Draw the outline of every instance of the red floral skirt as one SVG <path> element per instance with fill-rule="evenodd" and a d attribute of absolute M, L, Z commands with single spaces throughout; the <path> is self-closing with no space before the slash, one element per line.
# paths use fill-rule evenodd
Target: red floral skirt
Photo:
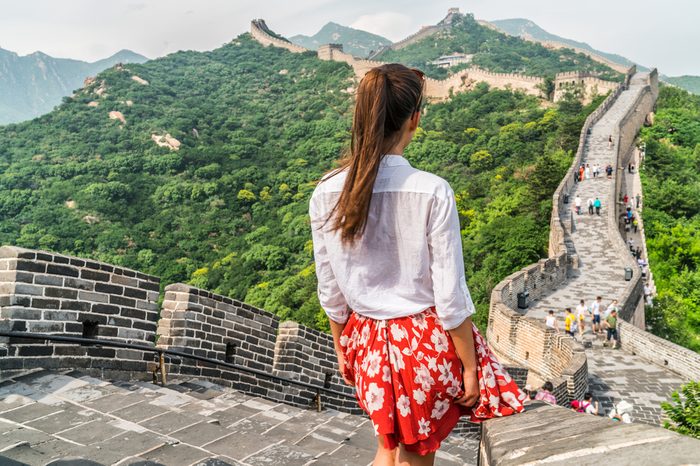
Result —
<path fill-rule="evenodd" d="M 442 441 L 452 430 L 461 416 L 468 416 L 470 421 L 475 422 L 521 412 L 526 395 L 518 387 L 491 352 L 475 325 L 472 330 L 476 349 L 478 379 L 480 390 L 480 400 L 472 409 L 457 404 L 453 401 L 463 395 L 462 364 L 456 353 L 451 337 L 443 328 L 433 307 L 414 315 L 388 320 L 375 320 L 352 312 L 340 338 L 345 358 L 344 376 L 355 382 L 357 400 L 360 406 L 370 416 L 376 435 L 383 437 L 383 445 L 391 450 L 401 443 L 408 450 L 423 455 L 436 451 Z"/>

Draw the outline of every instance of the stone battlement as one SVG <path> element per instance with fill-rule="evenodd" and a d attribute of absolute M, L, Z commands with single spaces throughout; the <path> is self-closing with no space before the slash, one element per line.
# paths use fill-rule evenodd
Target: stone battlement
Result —
<path fill-rule="evenodd" d="M 435 101 L 447 100 L 453 93 L 471 90 L 478 82 L 485 82 L 495 89 L 511 89 L 542 98 L 542 87 L 545 82 L 545 78 L 514 73 L 497 73 L 473 66 L 442 80 L 426 78 L 425 98 Z M 581 88 L 583 101 L 590 102 L 595 95 L 602 95 L 617 88 L 618 83 L 602 80 L 588 73 L 576 72 L 558 73 L 555 83 L 554 101 L 560 100 L 567 91 L 573 87 Z M 345 63 L 352 67 L 356 77 L 360 79 L 372 68 L 386 64 L 372 59 L 380 53 L 373 54 L 369 59 L 356 58 L 343 50 L 342 44 L 324 44 L 317 49 L 318 59 Z M 305 48 L 295 45 L 273 33 L 262 19 L 251 20 L 251 35 L 264 46 L 273 46 L 285 49 L 293 53 L 308 52 Z M 424 28 L 415 34 L 391 46 L 392 49 L 398 49 L 423 38 L 450 27 L 455 14 L 461 14 L 451 10 L 447 17 L 436 25 Z"/>

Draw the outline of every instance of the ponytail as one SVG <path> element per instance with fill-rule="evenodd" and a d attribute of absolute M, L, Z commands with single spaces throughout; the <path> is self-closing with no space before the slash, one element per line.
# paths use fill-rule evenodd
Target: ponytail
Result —
<path fill-rule="evenodd" d="M 346 178 L 337 203 L 330 213 L 326 221 L 332 220 L 332 231 L 340 230 L 342 244 L 353 244 L 364 232 L 368 218 L 373 188 L 379 169 L 382 157 L 397 144 L 401 136 L 400 130 L 408 119 L 419 109 L 422 96 L 422 73 L 398 64 L 388 64 L 371 69 L 361 81 L 358 89 L 353 120 L 350 152 L 340 163 L 340 167 L 334 174 L 347 170 Z"/>

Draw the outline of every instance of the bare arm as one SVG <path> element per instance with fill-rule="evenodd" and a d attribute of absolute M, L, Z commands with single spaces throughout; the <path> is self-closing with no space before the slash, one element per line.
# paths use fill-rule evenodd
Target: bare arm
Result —
<path fill-rule="evenodd" d="M 463 365 L 463 376 L 465 387 L 465 395 L 455 401 L 466 406 L 472 406 L 478 401 L 479 395 L 479 391 L 476 366 L 476 353 L 472 330 L 472 321 L 470 316 L 458 326 L 447 331 L 450 335 L 454 344 L 456 352 Z"/>
<path fill-rule="evenodd" d="M 344 373 L 343 368 L 345 361 L 344 353 L 340 344 L 340 337 L 345 327 L 346 323 L 338 323 L 331 319 L 329 319 L 332 334 L 339 367 L 339 371 L 345 382 L 347 384 L 354 387 L 354 381 L 347 378 Z"/>

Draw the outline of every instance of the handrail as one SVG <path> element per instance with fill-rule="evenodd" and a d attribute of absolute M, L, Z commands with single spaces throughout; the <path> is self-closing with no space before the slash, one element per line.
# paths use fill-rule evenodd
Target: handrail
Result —
<path fill-rule="evenodd" d="M 353 399 L 355 396 L 329 388 L 317 386 L 304 382 L 277 376 L 269 373 L 237 364 L 187 353 L 180 351 L 118 341 L 70 336 L 25 332 L 0 332 L 0 337 L 4 337 L 77 343 L 138 350 L 158 353 L 161 361 L 161 370 L 164 381 L 165 374 L 162 368 L 164 354 L 192 359 L 245 372 L 277 381 L 284 382 L 316 391 L 317 409 L 321 410 L 321 403 L 320 392 Z"/>

